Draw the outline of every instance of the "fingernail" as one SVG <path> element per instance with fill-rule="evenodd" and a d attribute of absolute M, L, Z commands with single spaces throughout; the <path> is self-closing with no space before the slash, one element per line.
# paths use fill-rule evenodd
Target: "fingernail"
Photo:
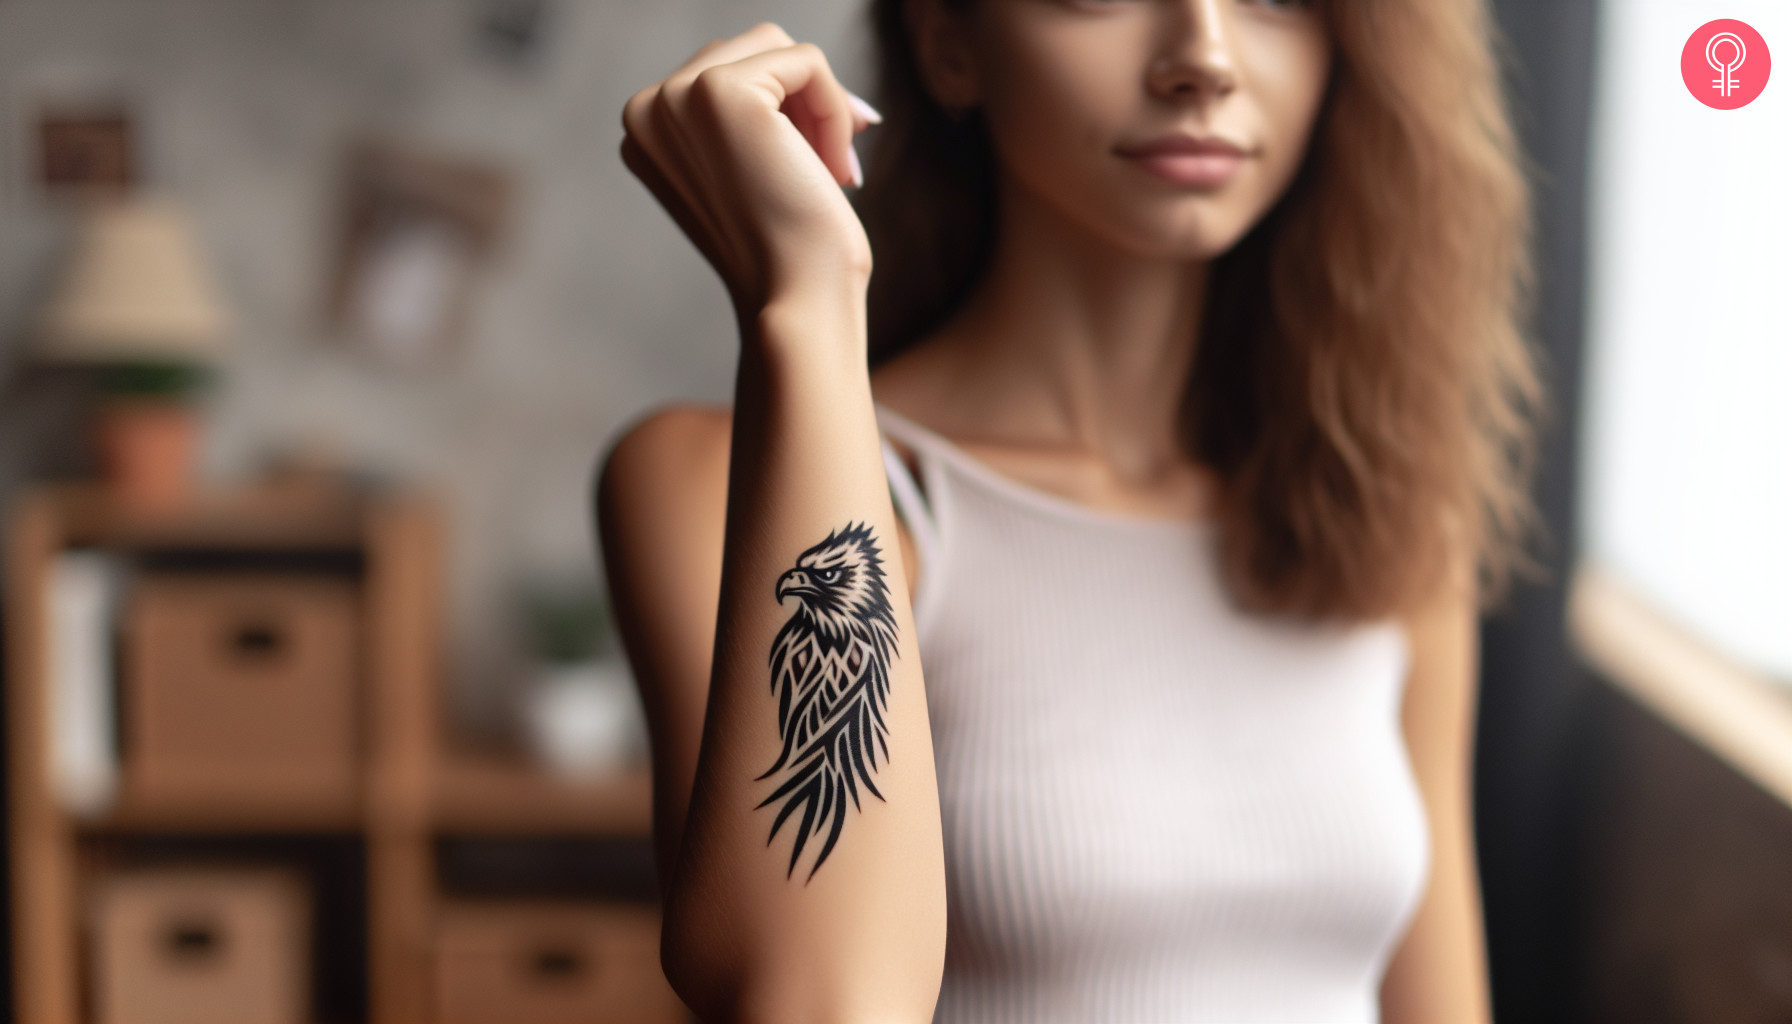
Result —
<path fill-rule="evenodd" d="M 848 103 L 858 115 L 871 124 L 880 124 L 884 120 L 883 115 L 865 100 L 852 92 L 847 90 Z"/>
<path fill-rule="evenodd" d="M 864 183 L 862 165 L 855 148 L 849 142 L 848 153 L 848 160 L 852 183 L 855 188 L 862 187 Z"/>

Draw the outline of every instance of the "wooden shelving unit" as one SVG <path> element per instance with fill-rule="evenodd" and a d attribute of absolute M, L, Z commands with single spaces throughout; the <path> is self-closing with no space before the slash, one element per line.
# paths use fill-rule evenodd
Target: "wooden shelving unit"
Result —
<path fill-rule="evenodd" d="M 415 494 L 360 496 L 314 486 L 259 488 L 206 496 L 176 513 L 143 513 L 121 506 L 95 486 L 54 486 L 31 491 L 13 510 L 7 534 L 6 628 L 15 1013 L 30 1024 L 79 1024 L 84 1014 L 80 936 L 80 845 L 84 836 L 141 833 L 275 834 L 344 833 L 361 836 L 366 856 L 368 1019 L 376 1024 L 422 1024 L 432 1019 L 429 946 L 443 898 L 436 881 L 434 843 L 439 836 L 607 835 L 644 837 L 649 829 L 649 786 L 644 772 L 583 786 L 557 781 L 523 763 L 450 753 L 442 740 L 440 630 L 442 525 L 434 504 Z M 359 560 L 364 654 L 360 683 L 362 746 L 358 789 L 340 799 L 283 802 L 151 799 L 132 793 L 127 755 L 124 786 L 115 805 L 96 819 L 76 819 L 59 806 L 50 781 L 46 585 L 53 561 L 64 549 L 86 547 L 146 556 L 166 551 L 348 555 Z"/>
<path fill-rule="evenodd" d="M 573 783 L 546 776 L 532 766 L 504 759 L 463 755 L 442 758 L 434 778 L 431 799 L 432 824 L 437 831 L 465 835 L 648 835 L 651 827 L 650 784 L 644 769 L 601 781 Z"/>

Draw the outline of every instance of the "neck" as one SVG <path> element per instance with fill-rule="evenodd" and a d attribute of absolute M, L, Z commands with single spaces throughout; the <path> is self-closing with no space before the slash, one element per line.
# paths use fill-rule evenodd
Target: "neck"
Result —
<path fill-rule="evenodd" d="M 1097 455 L 1126 475 L 1146 475 L 1183 457 L 1178 435 L 1178 413 L 1193 359 L 1210 263 L 1153 258 L 1123 249 L 1010 184 L 1003 191 L 997 248 L 978 292 L 940 338 L 952 347 L 962 388 L 974 392 L 982 421 L 1001 434 L 1076 448 Z"/>

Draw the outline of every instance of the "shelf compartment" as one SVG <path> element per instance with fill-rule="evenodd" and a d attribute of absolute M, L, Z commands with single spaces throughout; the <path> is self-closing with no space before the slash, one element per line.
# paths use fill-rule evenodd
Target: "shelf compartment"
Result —
<path fill-rule="evenodd" d="M 576 781 L 559 778 L 520 758 L 462 753 L 444 759 L 439 765 L 432 794 L 432 823 L 438 831 L 460 834 L 559 834 L 648 835 L 651 829 L 651 784 L 645 768 L 591 781 Z"/>
<path fill-rule="evenodd" d="M 150 549 L 160 548 L 306 550 L 353 550 L 363 545 L 366 504 L 345 491 L 319 486 L 272 485 L 204 492 L 191 503 L 169 511 L 137 508 L 119 501 L 102 486 L 91 484 L 63 484 L 44 487 L 32 496 L 48 506 L 66 545 Z"/>

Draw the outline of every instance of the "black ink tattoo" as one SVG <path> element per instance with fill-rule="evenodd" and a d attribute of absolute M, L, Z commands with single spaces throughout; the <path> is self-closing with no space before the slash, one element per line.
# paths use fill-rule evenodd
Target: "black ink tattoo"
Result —
<path fill-rule="evenodd" d="M 859 808 L 859 785 L 883 801 L 872 780 L 879 750 L 888 762 L 886 711 L 889 688 L 889 664 L 896 648 L 896 628 L 878 547 L 867 524 L 849 524 L 799 555 L 795 567 L 781 575 L 774 589 L 778 601 L 794 596 L 799 606 L 777 634 L 771 650 L 772 690 L 777 699 L 782 749 L 774 764 L 758 780 L 783 772 L 780 786 L 754 809 L 782 801 L 768 837 L 768 846 L 795 811 L 802 811 L 787 872 L 789 878 L 810 838 L 826 829 L 828 834 L 806 879 L 812 876 L 836 845 L 845 820 L 847 797 Z"/>

